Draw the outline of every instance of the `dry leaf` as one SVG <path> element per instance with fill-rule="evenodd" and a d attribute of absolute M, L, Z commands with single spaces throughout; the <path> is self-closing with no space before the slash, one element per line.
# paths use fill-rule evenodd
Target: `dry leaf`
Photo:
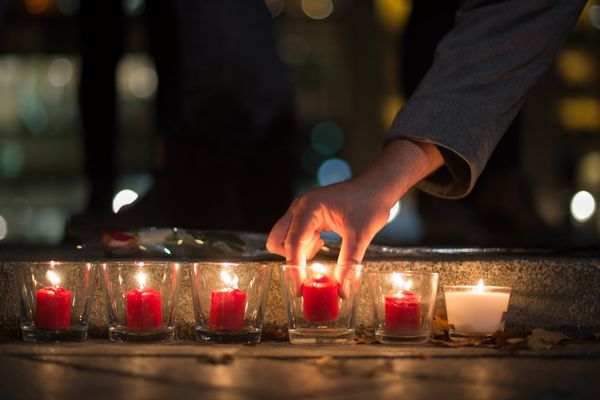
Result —
<path fill-rule="evenodd" d="M 526 339 L 524 338 L 507 338 L 506 341 L 507 344 L 512 345 L 516 345 L 521 344 L 526 342 Z"/>
<path fill-rule="evenodd" d="M 477 346 L 482 343 L 482 339 L 463 339 L 457 340 L 459 339 L 445 340 L 441 339 L 431 338 L 429 342 L 431 344 L 454 348 L 463 347 Z"/>
<path fill-rule="evenodd" d="M 444 336 L 448 334 L 449 327 L 448 326 L 448 321 L 445 315 L 439 310 L 435 314 L 432 321 L 432 333 L 434 337 L 440 336 Z"/>
<path fill-rule="evenodd" d="M 571 338 L 565 334 L 560 332 L 544 330 L 545 329 L 533 329 L 531 333 L 527 338 L 527 343 L 530 349 L 536 351 L 546 350 L 550 350 L 553 346 L 558 344 L 565 340 L 570 340 Z"/>

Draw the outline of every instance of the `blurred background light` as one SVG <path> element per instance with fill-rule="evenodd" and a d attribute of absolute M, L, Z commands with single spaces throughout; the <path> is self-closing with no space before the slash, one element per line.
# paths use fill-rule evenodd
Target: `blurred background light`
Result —
<path fill-rule="evenodd" d="M 592 194 L 586 191 L 578 191 L 573 197 L 570 204 L 570 211 L 573 218 L 578 222 L 582 223 L 590 220 L 594 213 L 596 209 L 596 202 Z"/>
<path fill-rule="evenodd" d="M 150 98 L 155 93 L 158 83 L 158 78 L 151 58 L 147 55 L 135 53 L 131 53 L 124 56 L 119 63 L 117 70 L 117 77 L 119 93 L 123 98 L 132 97 L 140 99 Z"/>
<path fill-rule="evenodd" d="M 129 77 L 128 84 L 129 89 L 132 95 L 138 98 L 147 98 L 153 95 L 157 87 L 158 79 L 155 71 L 153 68 L 145 67 L 141 67 L 134 70 Z"/>
<path fill-rule="evenodd" d="M 390 210 L 389 215 L 387 222 L 388 224 L 396 219 L 396 218 L 399 214 L 401 209 L 401 201 L 399 200 L 394 204 Z"/>
<path fill-rule="evenodd" d="M 590 97 L 574 97 L 572 98 L 565 98 L 560 101 L 558 111 L 558 116 L 561 123 L 568 130 L 576 132 L 589 131 L 595 132 L 600 130 L 600 100 Z"/>
<path fill-rule="evenodd" d="M 133 16 L 142 14 L 145 9 L 145 0 L 122 0 L 122 4 L 123 10 L 127 15 Z M 83 0 L 86 1 L 90 1 L 88 0 Z"/>
<path fill-rule="evenodd" d="M 265 0 L 265 3 L 268 8 L 270 12 L 272 17 L 274 18 L 280 15 L 282 12 L 284 8 L 284 1 L 282 0 Z"/>
<path fill-rule="evenodd" d="M 325 186 L 345 181 L 351 178 L 352 176 L 351 168 L 347 162 L 341 159 L 335 158 L 326 160 L 324 163 L 322 163 L 317 172 L 317 178 L 320 186 Z"/>
<path fill-rule="evenodd" d="M 64 210 L 56 207 L 45 207 L 34 210 L 31 220 L 26 230 L 24 231 L 27 238 L 31 241 L 50 244 L 57 244 L 61 242 L 64 236 L 64 227 L 66 222 L 67 216 Z"/>
<path fill-rule="evenodd" d="M 404 98 L 396 93 L 392 95 L 386 96 L 383 102 L 381 114 L 381 119 L 383 128 L 387 131 L 391 126 L 397 114 L 400 110 L 404 104 Z"/>
<path fill-rule="evenodd" d="M 301 5 L 302 11 L 310 18 L 317 20 L 322 20 L 330 16 L 334 9 L 334 6 L 332 0 L 302 0 Z"/>
<path fill-rule="evenodd" d="M 590 22 L 594 28 L 599 29 L 600 29 L 600 5 L 592 5 L 589 10 L 589 16 Z"/>
<path fill-rule="evenodd" d="M 572 85 L 584 85 L 595 79 L 597 75 L 597 68 L 594 59 L 590 54 L 580 50 L 570 50 L 563 50 L 559 55 L 557 59 L 557 68 L 563 80 Z"/>
<path fill-rule="evenodd" d="M 64 58 L 58 58 L 51 62 L 48 68 L 48 80 L 52 86 L 57 87 L 63 87 L 71 81 L 73 74 L 73 68 L 72 64 L 68 59 Z"/>
<path fill-rule="evenodd" d="M 112 204 L 113 211 L 115 214 L 119 212 L 120 209 L 125 206 L 131 204 L 137 200 L 138 194 L 132 190 L 128 189 L 125 189 L 120 191 L 114 196 Z"/>
<path fill-rule="evenodd" d="M 388 31 L 393 33 L 398 31 L 403 27 L 404 27 L 412 9 L 412 2 L 409 0 L 375 0 L 374 4 L 376 16 L 379 23 Z"/>
<path fill-rule="evenodd" d="M 324 155 L 333 155 L 342 148 L 344 141 L 344 134 L 341 128 L 337 124 L 327 121 L 317 123 L 310 132 L 310 138 L 312 147 L 318 152 Z"/>
<path fill-rule="evenodd" d="M 582 187 L 600 187 L 600 151 L 593 151 L 584 155 L 580 161 L 578 165 L 577 172 L 577 176 L 578 184 Z"/>
<path fill-rule="evenodd" d="M 25 164 L 25 155 L 21 144 L 13 141 L 0 142 L 0 177 L 5 178 L 15 178 L 22 174 Z"/>
<path fill-rule="evenodd" d="M 10 204 L 12 216 L 12 220 L 19 225 L 26 225 L 31 219 L 32 212 L 32 208 L 28 200 L 22 197 L 15 197 Z"/>
<path fill-rule="evenodd" d="M 0 240 L 2 240 L 6 238 L 8 232 L 7 225 L 5 218 L 1 215 L 0 216 Z"/>
<path fill-rule="evenodd" d="M 51 6 L 53 1 L 51 0 L 24 0 L 25 7 L 29 13 L 34 14 L 41 14 L 49 10 L 50 6 Z"/>
<path fill-rule="evenodd" d="M 318 152 L 311 146 L 307 146 L 304 150 L 302 154 L 302 165 L 305 171 L 314 176 L 316 175 L 318 170 L 322 163 L 326 160 L 326 156 Z"/>

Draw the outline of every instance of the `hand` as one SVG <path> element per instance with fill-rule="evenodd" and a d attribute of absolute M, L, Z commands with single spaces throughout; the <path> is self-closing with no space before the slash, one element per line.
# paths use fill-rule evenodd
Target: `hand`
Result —
<path fill-rule="evenodd" d="M 297 198 L 284 215 L 274 226 L 267 241 L 267 250 L 286 257 L 288 263 L 294 265 L 303 265 L 316 254 L 323 244 L 319 234 L 323 231 L 333 231 L 342 237 L 342 243 L 338 261 L 339 265 L 357 264 L 361 262 L 368 245 L 374 236 L 387 222 L 390 208 L 410 187 L 442 165 L 443 161 L 439 152 L 433 144 L 422 143 L 399 139 L 389 143 L 373 166 L 359 177 L 346 182 L 316 189 Z"/>

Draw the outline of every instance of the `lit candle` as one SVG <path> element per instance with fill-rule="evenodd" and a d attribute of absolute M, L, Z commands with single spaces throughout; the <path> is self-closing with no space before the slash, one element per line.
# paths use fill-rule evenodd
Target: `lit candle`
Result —
<path fill-rule="evenodd" d="M 144 287 L 146 283 L 146 274 L 140 271 L 136 276 L 140 288 L 136 288 L 128 292 L 126 296 L 127 308 L 127 327 L 133 329 L 139 329 L 143 330 L 150 329 L 156 329 L 162 327 L 162 297 L 160 292 L 152 288 L 148 288 Z"/>
<path fill-rule="evenodd" d="M 410 290 L 412 287 L 412 280 L 403 281 L 401 274 L 393 273 L 392 278 L 397 289 L 397 293 L 392 295 L 385 296 L 385 318 L 384 322 L 385 330 L 389 332 L 414 332 L 420 330 L 420 303 L 418 298 Z"/>
<path fill-rule="evenodd" d="M 246 304 L 246 293 L 238 288 L 238 276 L 234 274 L 230 275 L 226 270 L 221 270 L 221 280 L 225 286 L 223 289 L 212 291 L 211 296 L 211 302 L 209 320 L 209 326 L 212 329 L 225 330 L 241 330 L 244 326 L 244 319 Z"/>
<path fill-rule="evenodd" d="M 70 292 L 59 286 L 60 280 L 59 276 L 53 270 L 48 270 L 46 276 L 51 285 L 42 289 L 37 290 L 36 297 L 35 323 L 37 328 L 44 329 L 52 329 L 57 330 L 64 329 L 68 329 L 70 325 L 71 303 L 72 296 Z"/>
<path fill-rule="evenodd" d="M 472 334 L 492 334 L 497 331 L 503 329 L 503 317 L 508 308 L 510 293 L 510 288 L 485 287 L 482 279 L 480 279 L 477 286 L 449 286 L 444 288 L 446 307 L 449 323 L 457 333 Z"/>
<path fill-rule="evenodd" d="M 337 281 L 326 275 L 326 267 L 320 264 L 314 264 L 310 267 L 315 274 L 314 276 L 306 278 L 302 284 L 303 311 L 305 319 L 311 322 L 324 322 L 333 321 L 338 318 L 338 291 L 339 285 Z"/>

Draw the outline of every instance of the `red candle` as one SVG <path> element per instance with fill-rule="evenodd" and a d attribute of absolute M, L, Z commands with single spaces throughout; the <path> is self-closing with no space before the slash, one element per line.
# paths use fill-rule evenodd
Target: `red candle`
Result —
<path fill-rule="evenodd" d="M 416 296 L 411 291 L 403 291 L 395 296 L 385 296 L 385 320 L 384 322 L 385 330 L 389 332 L 414 332 L 420 330 L 420 304 Z"/>
<path fill-rule="evenodd" d="M 44 329 L 52 329 L 56 330 L 63 329 L 68 329 L 70 325 L 71 301 L 72 293 L 61 287 L 47 287 L 37 290 L 36 297 L 35 323 L 37 328 Z"/>
<path fill-rule="evenodd" d="M 221 273 L 221 279 L 226 287 L 220 290 L 215 290 L 211 292 L 211 302 L 209 320 L 209 326 L 212 329 L 225 330 L 241 330 L 244 326 L 244 319 L 246 303 L 246 293 L 238 288 L 238 276 L 234 274 L 230 275 L 227 271 L 223 270 Z"/>
<path fill-rule="evenodd" d="M 311 322 L 324 322 L 333 321 L 338 318 L 338 289 L 339 285 L 337 281 L 329 277 L 323 273 L 320 273 L 313 278 L 306 278 L 302 285 L 303 308 L 304 318 Z M 311 268 L 315 269 L 316 265 Z"/>
<path fill-rule="evenodd" d="M 209 326 L 211 329 L 226 330 L 239 330 L 244 328 L 244 319 L 246 300 L 246 293 L 238 289 L 223 289 L 217 290 L 211 292 L 211 301 L 209 321 Z"/>
<path fill-rule="evenodd" d="M 133 329 L 154 329 L 161 328 L 162 324 L 162 297 L 160 292 L 152 288 L 143 288 L 146 278 L 144 273 L 140 272 L 137 277 L 140 284 L 140 288 L 136 288 L 128 292 L 126 296 L 127 308 L 127 327 Z"/>

